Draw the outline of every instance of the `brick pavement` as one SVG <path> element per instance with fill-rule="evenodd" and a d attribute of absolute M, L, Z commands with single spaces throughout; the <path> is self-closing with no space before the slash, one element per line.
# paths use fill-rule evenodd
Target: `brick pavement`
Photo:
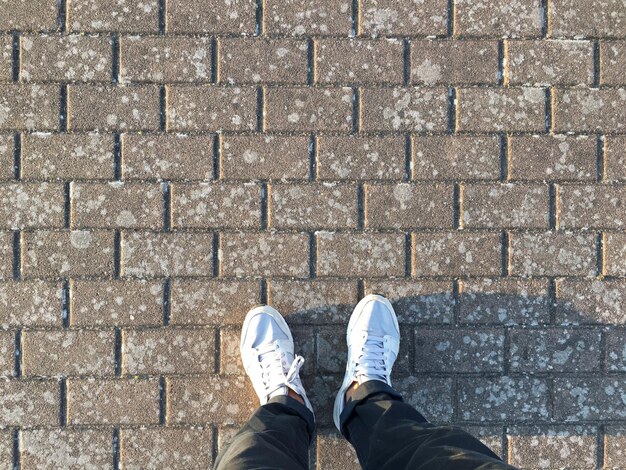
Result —
<path fill-rule="evenodd" d="M 344 366 L 343 330 L 352 307 L 364 293 L 381 292 L 393 299 L 402 325 L 402 349 L 395 372 L 395 386 L 432 420 L 466 426 L 512 464 L 532 468 L 624 468 L 626 457 L 626 210 L 626 10 L 622 0 L 59 0 L 0 0 L 0 467 L 5 468 L 206 468 L 257 403 L 238 360 L 238 328 L 248 308 L 265 301 L 279 308 L 293 328 L 298 350 L 307 357 L 303 374 L 321 426 L 310 459 L 320 469 L 355 469 L 354 453 L 331 427 L 331 406 Z"/>

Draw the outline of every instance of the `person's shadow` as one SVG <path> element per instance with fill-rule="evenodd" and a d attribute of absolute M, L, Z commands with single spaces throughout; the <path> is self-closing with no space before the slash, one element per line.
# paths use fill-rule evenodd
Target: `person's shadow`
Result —
<path fill-rule="evenodd" d="M 452 282 L 444 281 L 385 281 L 364 284 L 363 293 L 380 293 L 391 300 L 400 322 L 402 336 L 399 355 L 392 374 L 392 385 L 432 423 L 457 425 L 480 437 L 487 445 L 513 465 L 525 468 L 595 468 L 599 463 L 616 468 L 622 465 L 620 443 L 626 442 L 626 428 L 617 426 L 626 422 L 626 381 L 617 373 L 626 371 L 626 336 L 618 329 L 606 325 L 624 322 L 626 310 L 626 287 L 611 281 L 589 281 L 500 279 Z M 310 455 L 311 468 L 340 469 L 360 469 L 353 449 L 336 431 L 332 422 L 332 409 L 335 395 L 343 377 L 346 357 L 345 328 L 358 296 L 350 303 L 324 304 L 324 296 L 277 289 L 270 285 L 268 302 L 284 315 L 293 332 L 296 351 L 307 359 L 300 374 L 314 407 L 318 429 Z"/>

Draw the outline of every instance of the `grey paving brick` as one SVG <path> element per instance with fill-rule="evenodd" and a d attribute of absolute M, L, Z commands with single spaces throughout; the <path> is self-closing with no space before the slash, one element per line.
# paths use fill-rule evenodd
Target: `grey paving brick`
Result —
<path fill-rule="evenodd" d="M 542 329 L 538 330 L 520 329 L 510 330 L 510 370 L 514 372 L 531 372 L 531 373 L 552 371 L 561 372 L 573 372 L 596 371 L 600 370 L 601 344 L 601 338 L 600 331 L 594 330 L 579 330 L 571 329 Z"/>
<path fill-rule="evenodd" d="M 486 278 L 488 279 L 465 280 L 461 283 L 459 299 L 459 319 L 460 323 L 479 324 L 534 325 L 550 323 L 550 307 L 548 282 L 536 279 Z"/>
<path fill-rule="evenodd" d="M 585 90 L 571 89 L 556 89 L 553 100 L 553 127 L 556 132 L 616 132 L 623 131 L 626 127 L 626 91 L 622 89 L 589 89 Z"/>
<path fill-rule="evenodd" d="M 622 233 L 604 233 L 603 242 L 604 252 L 603 250 L 604 261 L 603 274 L 618 276 L 626 276 L 626 234 Z"/>
<path fill-rule="evenodd" d="M 0 187 L 0 228 L 6 229 L 43 228 L 64 228 L 64 189 L 62 184 L 52 183 L 2 183 Z"/>
<path fill-rule="evenodd" d="M 316 447 L 317 451 L 316 460 L 319 468 L 331 470 L 357 470 L 361 468 L 354 448 L 335 429 L 331 430 L 318 431 Z"/>
<path fill-rule="evenodd" d="M 445 0 L 434 0 L 427 2 L 416 0 L 403 1 L 399 0 L 363 0 L 361 8 L 361 30 L 363 34 L 374 36 L 384 36 L 388 35 L 401 36 L 408 36 L 415 35 L 424 36 L 445 35 L 447 31 L 448 12 Z"/>
<path fill-rule="evenodd" d="M 453 186 L 444 184 L 435 185 L 429 184 L 423 184 L 419 185 L 404 183 L 393 185 L 367 184 L 364 191 L 365 195 L 365 224 L 366 228 L 383 229 L 453 228 L 454 216 Z"/>
<path fill-rule="evenodd" d="M 257 105 L 256 89 L 252 88 L 226 87 L 208 85 L 204 86 L 186 85 L 173 85 L 169 87 L 168 100 L 168 130 L 175 131 L 211 131 L 224 130 L 233 131 L 254 130 L 257 125 L 256 109 Z"/>
<path fill-rule="evenodd" d="M 125 180 L 208 180 L 213 178 L 213 137 L 209 135 L 155 134 L 123 134 L 121 139 L 123 156 L 122 161 L 122 175 Z"/>
<path fill-rule="evenodd" d="M 622 329 L 611 329 L 606 332 L 606 356 L 605 358 L 607 370 L 613 372 L 621 372 L 626 370 L 626 332 Z"/>
<path fill-rule="evenodd" d="M 69 468 L 83 466 L 91 466 L 101 468 L 108 468 L 112 460 L 111 444 L 112 440 L 112 432 L 108 430 L 92 429 L 34 429 L 25 431 L 21 435 L 20 452 L 21 464 L 23 468 Z"/>
<path fill-rule="evenodd" d="M 575 377 L 573 378 L 558 378 L 554 380 L 554 387 L 555 419 L 563 422 L 617 419 L 623 419 L 626 414 L 626 406 L 619 397 L 626 392 L 624 381 L 614 377 Z"/>
<path fill-rule="evenodd" d="M 375 136 L 371 137 L 353 136 L 325 136 L 318 137 L 316 163 L 318 179 L 327 180 L 349 180 L 353 179 L 374 180 L 399 180 L 405 175 L 406 141 L 400 136 Z"/>
<path fill-rule="evenodd" d="M 525 0 L 518 2 L 512 2 L 505 0 L 488 1 L 484 0 L 457 0 L 455 12 L 455 34 L 464 36 L 491 37 L 537 37 L 541 35 L 542 23 L 542 6 L 540 0 Z"/>
<path fill-rule="evenodd" d="M 62 287 L 61 283 L 41 281 L 23 281 L 15 282 L 0 282 L 0 326 L 4 329 L 20 327 L 62 327 Z"/>
<path fill-rule="evenodd" d="M 498 59 L 498 45 L 496 41 L 490 40 L 479 41 L 473 40 L 435 40 L 425 39 L 411 41 L 411 82 L 417 84 L 431 85 L 440 84 L 445 85 L 450 83 L 461 84 L 496 84 L 499 78 Z"/>
<path fill-rule="evenodd" d="M 361 97 L 361 125 L 364 131 L 446 131 L 448 127 L 448 90 L 439 88 L 367 88 L 362 90 Z"/>
<path fill-rule="evenodd" d="M 281 34 L 298 36 L 305 35 L 339 35 L 346 36 L 351 32 L 352 24 L 352 7 L 350 2 L 345 0 L 334 2 L 323 0 L 266 0 L 265 7 L 264 27 L 266 32 L 272 34 Z"/>
<path fill-rule="evenodd" d="M 605 175 L 608 180 L 626 180 L 626 137 L 622 136 L 612 136 L 610 137 L 606 137 L 604 142 L 605 160 L 605 166 L 604 171 Z"/>
<path fill-rule="evenodd" d="M 27 35 L 21 38 L 20 43 L 21 52 L 20 61 L 20 78 L 27 81 L 34 81 L 110 82 L 112 77 L 112 40 L 104 36 L 70 35 L 51 35 L 47 36 Z"/>
<path fill-rule="evenodd" d="M 0 334 L 0 377 L 10 377 L 15 376 L 16 356 L 16 334 L 12 331 L 2 331 Z"/>
<path fill-rule="evenodd" d="M 58 425 L 59 413 L 59 386 L 57 380 L 0 380 L 0 421 L 6 426 L 19 426 L 23 427 L 50 426 Z"/>
<path fill-rule="evenodd" d="M 600 83 L 608 85 L 622 85 L 626 84 L 626 79 L 622 71 L 626 68 L 626 42 L 622 41 L 607 41 L 600 44 Z"/>
<path fill-rule="evenodd" d="M 569 37 L 577 39 L 584 37 L 626 37 L 626 14 L 619 0 L 602 0 L 595 2 L 588 0 L 555 0 L 551 6 L 551 33 L 556 37 Z"/>
<path fill-rule="evenodd" d="M 255 9 L 256 5 L 255 0 L 191 0 L 180 2 L 174 2 L 168 5 L 167 16 L 167 32 L 172 33 L 188 33 L 235 34 L 250 35 L 254 34 L 256 28 L 255 21 L 256 14 Z M 205 14 L 209 11 L 213 14 Z"/>
<path fill-rule="evenodd" d="M 14 162 L 14 137 L 9 134 L 0 134 L 0 180 L 13 180 L 15 175 Z"/>
<path fill-rule="evenodd" d="M 1 0 L 0 30 L 45 31 L 56 30 L 58 26 L 57 23 L 57 4 L 48 0 Z"/>
<path fill-rule="evenodd" d="M 610 324 L 614 323 L 619 324 L 626 322 L 626 284 L 620 280 L 591 280 L 559 279 L 556 283 L 556 321 L 565 324 L 606 323 Z"/>
<path fill-rule="evenodd" d="M 626 196 L 626 188 L 618 186 L 594 185 L 563 185 L 558 188 L 559 201 L 557 214 L 558 226 L 564 228 L 592 228 L 619 229 L 624 227 L 623 212 Z"/>
<path fill-rule="evenodd" d="M 0 232 L 0 279 L 9 279 L 13 277 L 14 271 L 13 241 L 14 237 L 12 232 L 4 231 L 6 232 Z"/>
<path fill-rule="evenodd" d="M 219 43 L 219 66 L 220 82 L 232 84 L 239 83 L 257 83 L 294 84 L 306 85 L 308 77 L 308 61 L 307 56 L 308 46 L 306 40 L 295 39 L 241 38 L 220 38 Z"/>
<path fill-rule="evenodd" d="M 168 36 L 170 37 L 149 37 L 131 36 L 120 39 L 120 55 L 121 59 L 120 74 L 122 81 L 135 82 L 164 82 L 168 83 L 177 82 L 207 82 L 211 80 L 211 43 L 210 38 L 203 37 L 193 38 Z"/>
<path fill-rule="evenodd" d="M 510 235 L 510 271 L 512 275 L 528 277 L 533 276 L 564 276 L 573 275 L 590 277 L 596 274 L 597 265 L 596 252 L 596 234 L 567 232 L 544 232 L 542 233 L 515 233 Z"/>
<path fill-rule="evenodd" d="M 0 81 L 5 82 L 10 82 L 13 78 L 13 36 L 9 34 L 2 34 L 0 37 Z"/>
<path fill-rule="evenodd" d="M 403 395 L 403 399 L 425 416 L 428 420 L 442 424 L 449 424 L 452 420 L 453 415 L 454 399 L 452 393 L 452 380 L 448 378 L 417 377 L 413 375 L 406 376 L 394 377 L 392 384 L 394 388 Z M 415 362 L 419 361 L 418 357 Z"/>
<path fill-rule="evenodd" d="M 590 136 L 571 136 L 570 135 L 552 135 L 512 136 L 508 138 L 508 171 L 510 179 L 516 181 L 565 181 L 570 180 L 579 181 L 595 181 L 597 173 L 596 140 Z"/>
<path fill-rule="evenodd" d="M 59 129 L 60 91 L 59 86 L 48 84 L 32 84 L 0 83 L 0 106 L 2 110 L 0 117 L 0 131 L 12 130 L 45 131 L 51 131 Z"/>
<path fill-rule="evenodd" d="M 594 80 L 593 45 L 590 41 L 554 40 L 513 41 L 507 41 L 507 68 L 505 74 L 505 79 L 508 84 L 536 86 L 547 85 L 592 85 Z"/>
<path fill-rule="evenodd" d="M 626 429 L 622 426 L 611 426 L 606 428 L 603 436 L 604 452 L 604 461 L 606 466 L 611 467 L 619 467 L 626 457 Z"/>
<path fill-rule="evenodd" d="M 276 180 L 306 180 L 309 176 L 309 139 L 304 136 L 259 135 L 225 135 L 221 136 L 220 161 L 220 177 L 227 180 L 255 180 L 259 179 Z"/>
<path fill-rule="evenodd" d="M 141 33 L 158 32 L 159 21 L 158 16 L 158 0 L 147 0 L 129 4 L 124 0 L 74 0 L 68 3 L 66 24 L 70 31 L 85 32 L 115 31 Z"/>
<path fill-rule="evenodd" d="M 496 136 L 472 136 L 449 135 L 445 136 L 412 136 L 412 178 L 420 180 L 464 180 L 468 179 L 485 180 L 497 180 L 500 176 L 500 144 Z"/>
<path fill-rule="evenodd" d="M 320 39 L 315 42 L 315 82 L 326 84 L 379 83 L 390 83 L 400 85 L 403 81 L 403 45 L 401 41 L 396 39 L 382 39 L 378 40 L 362 39 Z"/>

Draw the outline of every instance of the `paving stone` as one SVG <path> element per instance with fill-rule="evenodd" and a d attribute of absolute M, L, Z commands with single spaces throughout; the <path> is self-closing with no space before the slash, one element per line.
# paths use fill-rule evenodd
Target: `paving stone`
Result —
<path fill-rule="evenodd" d="M 416 332 L 415 347 L 415 363 L 417 372 L 502 372 L 504 360 L 504 329 L 482 329 L 478 331 L 465 329 L 428 329 L 418 328 Z"/>
<path fill-rule="evenodd" d="M 316 425 L 320 427 L 329 427 L 333 425 L 333 408 L 334 402 L 337 392 L 341 385 L 341 378 L 337 375 L 329 375 L 316 374 L 303 377 L 303 384 L 315 412 Z"/>
<path fill-rule="evenodd" d="M 268 225 L 273 228 L 284 229 L 326 229 L 357 228 L 357 189 L 355 185 L 327 183 L 303 184 L 286 184 L 276 183 L 269 186 L 268 190 L 269 196 Z"/>
<path fill-rule="evenodd" d="M 242 324 L 247 312 L 252 308 L 260 303 L 260 284 L 254 281 L 216 280 L 203 281 L 175 279 L 171 285 L 171 300 L 170 325 L 209 325 Z"/>
<path fill-rule="evenodd" d="M 412 136 L 412 178 L 419 180 L 464 180 L 468 179 L 485 180 L 497 180 L 500 176 L 500 143 L 497 136 Z"/>
<path fill-rule="evenodd" d="M 122 337 L 123 363 L 122 367 L 123 373 L 134 375 L 183 374 L 199 374 L 213 372 L 215 359 L 215 346 L 214 342 L 215 334 L 213 329 L 198 330 L 163 328 L 164 329 L 136 330 L 124 330 Z"/>
<path fill-rule="evenodd" d="M 504 0 L 489 1 L 483 0 L 456 0 L 454 33 L 461 36 L 512 37 L 537 37 L 541 35 L 542 27 L 542 5 L 540 0 L 526 0 L 515 2 Z"/>
<path fill-rule="evenodd" d="M 21 466 L 26 469 L 77 468 L 109 468 L 113 459 L 112 452 L 113 433 L 109 430 L 83 429 L 34 429 L 21 432 L 20 453 Z"/>
<path fill-rule="evenodd" d="M 494 184 L 486 185 L 470 184 L 462 186 L 462 224 L 464 228 L 548 228 L 549 218 L 549 187 L 545 185 L 518 185 L 510 184 Z"/>
<path fill-rule="evenodd" d="M 589 136 L 549 135 L 534 135 L 530 136 L 511 136 L 508 140 L 508 171 L 510 179 L 516 181 L 565 181 L 569 180 L 582 181 L 595 181 L 597 172 L 596 139 Z"/>
<path fill-rule="evenodd" d="M 482 232 L 478 233 L 464 232 L 437 232 L 433 233 L 413 233 L 412 238 L 413 276 L 480 276 L 499 275 L 501 271 L 501 247 L 499 234 Z"/>
<path fill-rule="evenodd" d="M 131 82 L 164 82 L 168 83 L 177 82 L 207 82 L 211 80 L 211 43 L 210 38 L 202 37 L 149 37 L 132 36 L 120 38 L 120 54 L 121 58 L 120 71 L 121 80 Z"/>
<path fill-rule="evenodd" d="M 308 48 L 306 40 L 301 40 L 277 38 L 219 38 L 219 45 L 219 81 L 223 83 L 256 83 L 297 84 L 306 85 L 308 77 Z"/>
<path fill-rule="evenodd" d="M 515 276 L 529 277 L 534 276 L 570 276 L 574 275 L 590 277 L 596 274 L 596 234 L 567 232 L 545 232 L 543 233 L 515 233 L 510 235 L 510 250 L 509 254 L 510 268 L 510 273 Z"/>
<path fill-rule="evenodd" d="M 626 69 L 626 42 L 622 41 L 610 41 L 600 43 L 600 83 L 604 85 L 622 85 L 626 84 L 626 78 L 624 77 L 623 70 Z"/>
<path fill-rule="evenodd" d="M 64 224 L 64 188 L 62 184 L 48 183 L 1 183 L 0 188 L 0 227 L 4 229 L 45 228 L 62 228 Z"/>
<path fill-rule="evenodd" d="M 4 379 L 0 381 L 0 422 L 5 426 L 18 426 L 22 427 L 51 426 L 58 425 L 59 415 L 59 386 L 57 381 L 8 380 Z"/>
<path fill-rule="evenodd" d="M 55 35 L 45 36 L 27 35 L 20 38 L 21 53 L 20 58 L 20 78 L 27 81 L 70 81 L 74 82 L 99 81 L 110 82 L 112 77 L 112 39 L 103 36 L 69 35 Z"/>
<path fill-rule="evenodd" d="M 605 177 L 609 180 L 626 180 L 626 136 L 611 136 L 605 138 L 604 147 L 605 156 L 604 169 Z"/>
<path fill-rule="evenodd" d="M 268 285 L 268 303 L 278 310 L 290 324 L 339 324 L 346 325 L 354 307 L 358 301 L 357 294 L 357 285 L 356 281 L 336 280 L 316 280 L 269 280 Z"/>
<path fill-rule="evenodd" d="M 303 136 L 257 135 L 225 135 L 221 136 L 220 169 L 220 177 L 229 180 L 254 180 L 258 179 L 277 180 L 306 180 L 309 176 L 309 139 Z"/>
<path fill-rule="evenodd" d="M 507 41 L 506 48 L 508 46 L 505 76 L 505 81 L 511 85 L 533 85 L 537 86 L 546 85 L 592 85 L 594 80 L 594 59 L 593 44 L 589 41 L 553 40 L 534 40 L 530 41 Z"/>
<path fill-rule="evenodd" d="M 448 424 L 452 421 L 453 411 L 452 380 L 449 378 L 442 378 L 420 377 L 409 375 L 410 376 L 394 377 L 392 384 L 397 391 L 402 394 L 404 401 L 415 408 L 421 413 L 430 421 L 442 425 Z M 416 358 L 416 364 L 420 359 Z"/>
<path fill-rule="evenodd" d="M 57 21 L 57 4 L 48 0 L 0 0 L 0 30 L 43 31 L 55 30 L 58 28 Z"/>
<path fill-rule="evenodd" d="M 122 172 L 124 180 L 208 180 L 213 178 L 213 136 L 207 135 L 155 134 L 122 134 Z"/>
<path fill-rule="evenodd" d="M 556 322 L 563 324 L 584 324 L 588 323 L 595 324 L 622 324 L 626 323 L 626 283 L 620 280 L 593 280 L 559 279 L 556 283 Z"/>
<path fill-rule="evenodd" d="M 143 33 L 158 32 L 159 26 L 159 5 L 158 0 L 146 0 L 129 4 L 126 0 L 72 0 L 67 7 L 67 26 L 70 31 L 86 31 L 90 32 L 111 31 Z"/>
<path fill-rule="evenodd" d="M 200 424 L 207 423 L 228 424 L 241 423 L 247 420 L 259 405 L 258 399 L 247 377 L 239 376 L 226 376 L 211 375 L 199 378 L 185 377 L 169 379 L 169 418 L 172 423 L 179 424 Z"/>
<path fill-rule="evenodd" d="M 585 37 L 626 37 L 626 11 L 624 11 L 623 4 L 618 0 L 602 0 L 595 2 L 588 0 L 555 0 L 550 7 L 552 35 L 556 37 L 570 37 L 578 39 Z"/>
<path fill-rule="evenodd" d="M 525 330 L 518 329 L 510 331 L 510 371 L 515 372 L 546 372 L 550 371 L 565 372 L 597 371 L 600 367 L 601 345 L 601 336 L 599 331 L 591 330 L 557 329 Z"/>
<path fill-rule="evenodd" d="M 363 34 L 374 36 L 394 35 L 399 36 L 410 36 L 415 35 L 424 36 L 445 35 L 447 31 L 448 14 L 446 0 L 433 0 L 426 2 L 419 0 L 404 1 L 400 0 L 363 0 L 361 8 L 361 30 Z"/>
<path fill-rule="evenodd" d="M 605 233 L 603 238 L 604 254 L 604 265 L 603 274 L 607 275 L 624 276 L 626 275 L 626 234 L 622 233 Z"/>
<path fill-rule="evenodd" d="M 625 336 L 626 331 L 622 329 L 611 329 L 605 332 L 606 344 L 606 354 L 605 358 L 607 370 L 613 372 L 620 372 L 626 370 L 626 340 Z"/>
<path fill-rule="evenodd" d="M 546 125 L 546 116 L 545 112 L 546 96 L 544 88 L 523 88 L 465 88 L 457 89 L 457 111 L 456 122 L 458 131 L 488 132 L 493 131 L 544 132 Z"/>
<path fill-rule="evenodd" d="M 317 468 L 331 470 L 357 470 L 361 468 L 355 450 L 349 442 L 334 429 L 320 430 L 317 434 L 316 457 Z"/>
<path fill-rule="evenodd" d="M 366 294 L 378 294 L 383 295 L 391 302 L 400 324 L 447 324 L 452 323 L 453 317 L 454 303 L 452 283 L 444 281 L 416 280 L 366 280 L 364 290 Z"/>
<path fill-rule="evenodd" d="M 112 135 L 108 135 L 92 133 L 86 134 L 71 134 L 29 133 L 22 135 L 21 146 L 21 174 L 23 179 L 32 180 L 110 180 L 114 178 L 114 139 Z"/>
<path fill-rule="evenodd" d="M 245 276 L 276 276 L 307 277 L 309 273 L 309 238 L 307 234 L 301 233 L 287 233 L 261 232 L 259 233 L 225 233 L 221 235 L 219 252 L 221 258 L 220 275 L 240 277 Z"/>
<path fill-rule="evenodd" d="M 115 372 L 114 343 L 114 331 L 64 330 L 56 331 L 26 331 L 22 333 L 23 353 L 23 360 L 22 371 L 25 376 L 45 376 L 54 377 L 84 375 L 97 376 L 112 376 Z"/>
<path fill-rule="evenodd" d="M 72 202 L 72 211 L 71 222 L 73 227 L 80 228 L 147 228 L 158 229 L 163 226 L 164 215 L 163 191 L 160 184 L 144 183 L 72 183 L 70 191 Z"/>
<path fill-rule="evenodd" d="M 323 0 L 266 0 L 264 7 L 264 24 L 265 32 L 271 34 L 282 34 L 299 36 L 304 35 L 341 35 L 345 36 L 351 33 L 352 27 L 352 10 L 351 3 L 345 0 L 334 2 L 330 2 Z"/>
<path fill-rule="evenodd" d="M 163 324 L 163 284 L 159 281 L 133 280 L 115 281 L 93 280 L 79 280 L 71 283 L 71 309 L 70 324 L 75 327 L 156 326 Z"/>
<path fill-rule="evenodd" d="M 0 279 L 9 279 L 13 277 L 14 272 L 13 261 L 14 256 L 13 249 L 13 233 L 9 232 L 0 232 Z"/>
<path fill-rule="evenodd" d="M 14 136 L 7 134 L 4 135 L 0 134 L 0 180 L 13 180 L 15 171 L 14 166 Z"/>
<path fill-rule="evenodd" d="M 257 100 L 255 88 L 224 87 L 211 85 L 202 86 L 188 85 L 173 85 L 169 87 L 168 100 L 168 131 L 213 131 L 222 130 L 235 131 L 254 130 L 257 126 L 257 118 L 256 114 Z"/>
<path fill-rule="evenodd" d="M 264 127 L 266 131 L 348 131 L 352 129 L 353 115 L 353 91 L 349 88 L 306 88 L 302 87 L 284 88 L 270 87 L 265 90 Z"/>
<path fill-rule="evenodd" d="M 68 411 L 68 423 L 72 425 L 146 425 L 159 423 L 159 381 L 155 379 L 124 379 L 96 380 L 92 378 L 86 379 L 69 379 L 67 387 Z"/>
<path fill-rule="evenodd" d="M 11 130 L 21 131 L 25 130 L 32 131 L 50 131 L 59 129 L 60 90 L 57 85 L 43 84 L 32 84 L 0 83 L 0 108 L 2 112 L 0 116 L 0 131 Z"/>
<path fill-rule="evenodd" d="M 70 85 L 68 91 L 68 127 L 73 131 L 154 131 L 159 129 L 160 123 L 160 116 L 159 93 L 158 87 L 149 85 L 139 86 Z"/>
<path fill-rule="evenodd" d="M 509 452 L 509 463 L 514 466 L 534 468 L 551 468 L 564 466 L 568 468 L 595 468 L 597 461 L 597 429 L 593 427 L 576 426 L 572 427 L 557 426 L 545 427 L 516 427 L 507 429 L 507 437 Z"/>
<path fill-rule="evenodd" d="M 411 71 L 411 83 L 417 84 L 430 85 L 440 84 L 445 85 L 452 83 L 457 84 L 497 84 L 499 78 L 498 51 L 498 41 L 454 40 L 435 40 L 425 39 L 411 41 Z"/>
<path fill-rule="evenodd" d="M 45 231 L 23 232 L 21 241 L 22 251 L 22 268 L 24 275 L 28 277 L 57 278 L 64 276 L 109 276 L 113 275 L 114 257 L 114 233 L 107 231 L 96 231 L 75 230 L 71 231 Z"/>
<path fill-rule="evenodd" d="M 218 434 L 216 439 L 217 443 L 218 452 L 227 447 L 231 443 L 233 438 L 237 433 L 239 431 L 239 427 L 236 425 L 227 425 L 218 427 Z"/>
<path fill-rule="evenodd" d="M 361 91 L 361 126 L 364 131 L 446 131 L 448 127 L 448 90 L 439 88 L 368 88 Z"/>
<path fill-rule="evenodd" d="M 560 228 L 592 228 L 619 229 L 624 226 L 623 213 L 623 208 L 626 203 L 626 188 L 618 186 L 598 185 L 559 185 L 557 192 L 559 200 L 557 215 L 558 224 Z"/>
<path fill-rule="evenodd" d="M 549 287 L 547 281 L 532 279 L 508 279 L 496 278 L 491 279 L 463 280 L 460 288 L 459 305 L 459 319 L 460 323 L 477 324 L 533 325 L 550 323 Z"/>
<path fill-rule="evenodd" d="M 124 276 L 143 278 L 175 276 L 211 276 L 213 268 L 213 235 L 209 233 L 199 233 L 177 232 L 165 233 L 143 232 L 129 232 L 122 235 L 122 271 Z"/>
<path fill-rule="evenodd" d="M 583 90 L 573 89 L 556 89 L 553 100 L 553 125 L 555 132 L 616 132 L 623 131 L 626 127 L 626 89 L 587 89 Z"/>
<path fill-rule="evenodd" d="M 12 81 L 13 77 L 13 35 L 5 34 L 0 36 L 0 82 L 7 82 Z M 0 23 L 4 20 L 0 19 Z"/>
<path fill-rule="evenodd" d="M 506 460 L 506 456 L 503 451 L 503 443 L 502 430 L 500 427 L 488 426 L 465 426 L 462 428 L 473 436 L 477 438 L 493 452 L 501 458 L 501 459 Z"/>
<path fill-rule="evenodd" d="M 172 200 L 172 225 L 177 228 L 205 228 L 209 227 L 247 229 L 261 228 L 261 186 L 253 183 L 235 184 L 214 182 L 216 183 L 174 183 L 171 188 Z"/>
<path fill-rule="evenodd" d="M 20 327 L 62 327 L 62 305 L 61 301 L 62 293 L 62 287 L 60 283 L 40 281 L 21 281 L 17 282 L 0 282 L 0 327 L 4 329 Z"/>
<path fill-rule="evenodd" d="M 124 469 L 137 470 L 147 468 L 158 468 L 162 466 L 172 469 L 202 469 L 212 465 L 213 431 L 209 428 L 146 428 L 134 429 L 121 429 L 121 454 L 123 455 Z"/>
<path fill-rule="evenodd" d="M 241 328 L 235 328 L 227 327 L 219 329 L 219 363 L 218 365 L 220 374 L 236 375 L 240 376 L 245 369 L 242 361 L 240 348 Z M 308 360 L 305 363 L 307 367 L 310 363 Z M 303 367 L 301 373 L 305 372 Z M 314 358 L 308 358 L 304 358 L 314 360 Z"/>
<path fill-rule="evenodd" d="M 318 180 L 351 180 L 356 179 L 371 180 L 399 180 L 405 175 L 406 145 L 405 139 L 400 136 L 325 136 L 318 137 L 316 163 Z"/>
<path fill-rule="evenodd" d="M 15 375 L 16 355 L 16 334 L 11 331 L 0 331 L 0 377 L 10 377 Z"/>
<path fill-rule="evenodd" d="M 554 418 L 559 421 L 566 422 L 574 421 L 609 420 L 625 419 L 626 413 L 626 406 L 620 398 L 626 391 L 626 385 L 623 380 L 613 377 L 575 377 L 571 378 L 555 378 L 554 383 L 554 403 L 555 407 Z"/>
<path fill-rule="evenodd" d="M 607 468 L 619 468 L 626 457 L 626 429 L 622 426 L 610 426 L 605 429 L 603 438 L 604 448 L 604 463 Z"/>
<path fill-rule="evenodd" d="M 485 378 L 478 383 L 475 378 L 459 378 L 459 406 L 461 411 L 460 416 L 463 421 L 500 422 L 511 420 L 522 422 L 547 420 L 549 416 L 548 405 L 548 385 L 545 379 L 503 376 L 494 378 Z"/>
<path fill-rule="evenodd" d="M 382 39 L 378 40 L 366 39 L 320 39 L 315 41 L 315 81 L 322 84 L 385 83 L 390 83 L 399 85 L 403 83 L 403 43 L 396 39 Z"/>
<path fill-rule="evenodd" d="M 406 183 L 392 185 L 369 184 L 365 185 L 365 224 L 366 228 L 383 229 L 445 228 L 453 229 L 454 220 L 453 185 L 436 185 L 428 184 L 418 185 Z"/>
<path fill-rule="evenodd" d="M 172 33 L 198 33 L 252 35 L 256 29 L 256 0 L 189 0 L 182 2 L 172 2 L 167 9 L 167 32 Z"/>
<path fill-rule="evenodd" d="M 351 233 L 317 232 L 317 274 L 322 277 L 335 276 L 358 277 L 356 276 L 372 277 L 403 276 L 405 272 L 405 234 L 381 233 Z"/>

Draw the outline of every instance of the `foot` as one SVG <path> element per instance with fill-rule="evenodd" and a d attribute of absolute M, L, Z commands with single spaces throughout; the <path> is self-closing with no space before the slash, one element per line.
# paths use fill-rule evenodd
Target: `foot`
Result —
<path fill-rule="evenodd" d="M 250 378 L 262 405 L 266 404 L 273 397 L 283 395 L 293 396 L 297 394 L 308 408 L 313 412 L 312 406 L 307 397 L 299 376 L 299 370 L 305 360 L 300 356 L 294 356 L 294 350 L 293 337 L 287 324 L 278 311 L 267 305 L 250 310 L 244 321 L 241 334 L 240 349 L 243 364 L 247 374 Z"/>
<path fill-rule="evenodd" d="M 400 337 L 398 321 L 392 306 L 387 299 L 379 295 L 368 295 L 359 302 L 352 313 L 348 326 L 346 335 L 348 348 L 348 355 L 344 380 L 335 400 L 333 418 L 336 426 L 340 431 L 340 417 L 345 405 L 345 395 L 347 390 L 371 380 L 378 380 L 386 383 L 391 387 L 390 374 L 398 353 Z"/>

